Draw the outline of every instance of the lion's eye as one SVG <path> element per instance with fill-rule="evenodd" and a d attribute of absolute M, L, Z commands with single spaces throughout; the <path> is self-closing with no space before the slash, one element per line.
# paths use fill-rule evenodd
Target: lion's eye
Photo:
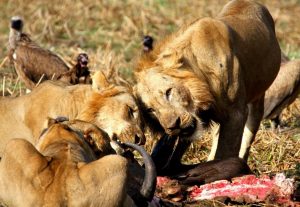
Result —
<path fill-rule="evenodd" d="M 43 129 L 41 133 L 39 138 L 40 138 L 46 133 L 49 128 L 44 128 L 46 129 Z"/>
<path fill-rule="evenodd" d="M 167 100 L 169 100 L 171 94 L 172 88 L 168 88 L 170 89 L 167 89 L 165 93 Z"/>
<path fill-rule="evenodd" d="M 69 126 L 65 125 L 63 125 L 63 128 L 68 131 L 72 131 L 72 130 Z"/>
<path fill-rule="evenodd" d="M 155 110 L 152 108 L 147 108 L 146 112 L 147 110 L 147 113 L 153 113 Z"/>
<path fill-rule="evenodd" d="M 134 113 L 135 111 L 130 107 L 128 107 L 128 112 L 130 116 L 130 117 L 134 117 Z"/>

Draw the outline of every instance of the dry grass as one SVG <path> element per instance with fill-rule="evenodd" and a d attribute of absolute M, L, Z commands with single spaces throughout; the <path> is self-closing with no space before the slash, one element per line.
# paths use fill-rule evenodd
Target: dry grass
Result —
<path fill-rule="evenodd" d="M 206 0 L 197 1 L 191 0 L 184 1 L 166 0 L 145 0 L 141 1 L 131 0 L 124 1 L 120 0 L 109 0 L 103 1 L 86 0 L 80 1 L 66 0 L 62 1 L 58 0 L 54 0 L 50 3 L 46 1 L 30 0 L 2 0 L 0 3 L 0 42 L 2 43 L 0 47 L 0 64 L 7 54 L 6 46 L 9 29 L 9 21 L 12 15 L 20 15 L 24 17 L 25 21 L 25 26 L 24 30 L 31 35 L 33 39 L 43 46 L 55 51 L 67 59 L 74 56 L 78 51 L 83 50 L 90 54 L 92 61 L 92 68 L 97 69 L 103 57 L 101 51 L 110 44 L 112 49 L 119 57 L 118 61 L 118 67 L 123 75 L 130 79 L 132 75 L 133 60 L 137 55 L 141 49 L 141 39 L 143 34 L 152 34 L 157 40 L 174 30 L 179 26 L 186 22 L 199 17 L 216 15 L 227 1 L 223 0 L 216 0 L 212 1 Z M 266 4 L 276 20 L 277 34 L 279 40 L 284 50 L 291 57 L 299 57 L 300 37 L 300 27 L 297 21 L 300 15 L 300 5 L 299 0 L 265 0 L 261 2 Z M 1 67 L 3 72 L 12 72 L 12 69 L 7 62 Z"/>
<path fill-rule="evenodd" d="M 132 71 L 134 60 L 140 52 L 142 35 L 149 34 L 158 39 L 174 30 L 184 23 L 196 18 L 206 16 L 214 16 L 227 1 L 223 0 L 203 0 L 199 1 L 191 0 L 182 1 L 170 0 L 145 0 L 141 1 L 133 0 L 104 0 L 100 1 L 90 0 L 75 1 L 71 0 L 55 0 L 49 1 L 27 0 L 0 0 L 0 80 L 2 93 L 12 93 L 17 96 L 24 90 L 23 86 L 18 80 L 13 68 L 6 59 L 10 16 L 19 15 L 24 16 L 25 24 L 24 31 L 30 34 L 32 38 L 41 45 L 54 51 L 63 57 L 67 61 L 71 62 L 78 52 L 84 51 L 89 54 L 91 62 L 90 66 L 92 70 L 104 69 L 110 64 L 108 59 L 113 57 L 112 62 L 126 80 L 132 81 Z M 289 111 L 285 111 L 285 117 L 289 130 L 280 133 L 264 129 L 260 130 L 251 151 L 250 164 L 252 169 L 255 169 L 257 173 L 267 173 L 294 169 L 296 164 L 300 162 L 300 139 L 299 120 L 300 116 L 299 107 L 299 100 Z M 300 0 L 261 0 L 268 7 L 276 21 L 276 30 L 282 49 L 291 59 L 300 57 Z M 210 148 L 210 138 L 209 133 L 204 139 L 194 144 L 185 158 L 190 162 L 196 162 L 205 160 Z M 268 126 L 267 121 L 263 126 Z"/>
<path fill-rule="evenodd" d="M 270 120 L 264 120 L 253 144 L 249 160 L 249 163 L 251 167 L 257 174 L 282 172 L 283 171 L 288 171 L 295 168 L 296 164 L 300 165 L 300 109 L 299 111 L 300 102 L 299 97 L 296 101 L 283 111 L 282 118 L 284 127 L 279 129 L 273 130 L 270 129 Z M 211 142 L 211 133 L 209 130 L 204 136 L 204 138 L 193 144 L 190 149 L 190 153 L 186 154 L 183 161 L 195 163 L 205 160 L 210 152 Z"/>

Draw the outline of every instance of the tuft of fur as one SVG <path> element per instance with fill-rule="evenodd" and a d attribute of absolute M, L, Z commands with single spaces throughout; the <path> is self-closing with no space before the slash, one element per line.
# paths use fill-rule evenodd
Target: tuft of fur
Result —
<path fill-rule="evenodd" d="M 93 94 L 93 95 L 86 104 L 85 109 L 81 112 L 80 117 L 81 119 L 87 121 L 87 122 L 91 122 L 96 118 L 94 117 L 100 116 L 99 111 L 99 110 L 106 102 L 109 98 L 128 92 L 124 87 L 116 86 L 112 85 L 107 88 L 103 89 L 100 93 L 97 93 Z"/>

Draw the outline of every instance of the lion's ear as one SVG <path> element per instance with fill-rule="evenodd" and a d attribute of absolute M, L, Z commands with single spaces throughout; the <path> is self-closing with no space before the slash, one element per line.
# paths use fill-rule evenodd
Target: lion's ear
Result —
<path fill-rule="evenodd" d="M 57 118 L 47 117 L 47 124 L 48 128 L 52 125 L 58 123 L 66 121 L 69 121 L 69 118 L 68 117 L 60 116 L 55 117 Z"/>
<path fill-rule="evenodd" d="M 101 71 L 97 71 L 92 77 L 92 88 L 97 91 L 102 90 L 105 88 L 107 88 L 110 84 L 107 78 L 103 72 Z"/>
<path fill-rule="evenodd" d="M 167 48 L 159 55 L 155 62 L 157 64 L 165 69 L 179 68 L 182 64 L 182 60 L 183 56 L 181 52 L 176 51 L 176 50 L 171 48 Z"/>
<path fill-rule="evenodd" d="M 104 131 L 93 124 L 92 123 L 79 120 L 71 120 L 73 121 L 69 123 L 69 126 L 73 129 L 78 130 L 82 133 L 83 137 L 88 144 L 90 145 L 94 152 L 99 153 L 103 155 L 111 154 L 114 153 L 114 152 L 110 145 L 110 139 L 108 134 Z"/>
<path fill-rule="evenodd" d="M 54 124 L 57 123 L 56 119 L 49 117 L 47 119 L 47 126 L 48 128 Z"/>

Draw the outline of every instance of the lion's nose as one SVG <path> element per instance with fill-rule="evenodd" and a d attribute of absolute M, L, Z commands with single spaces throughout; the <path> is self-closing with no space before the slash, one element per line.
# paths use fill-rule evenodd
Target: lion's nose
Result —
<path fill-rule="evenodd" d="M 170 122 L 169 121 L 169 125 L 166 128 L 166 133 L 172 135 L 176 135 L 180 133 L 180 128 L 181 122 L 180 117 L 178 117 L 174 120 L 176 121 Z"/>
<path fill-rule="evenodd" d="M 180 129 L 180 125 L 181 121 L 180 122 L 180 117 L 177 117 L 175 121 L 174 120 L 172 124 L 171 122 L 169 126 L 168 125 L 168 130 L 172 131 L 178 129 Z"/>
<path fill-rule="evenodd" d="M 135 135 L 135 143 L 139 145 L 144 145 L 146 141 L 145 136 L 142 135 L 142 136 Z"/>

